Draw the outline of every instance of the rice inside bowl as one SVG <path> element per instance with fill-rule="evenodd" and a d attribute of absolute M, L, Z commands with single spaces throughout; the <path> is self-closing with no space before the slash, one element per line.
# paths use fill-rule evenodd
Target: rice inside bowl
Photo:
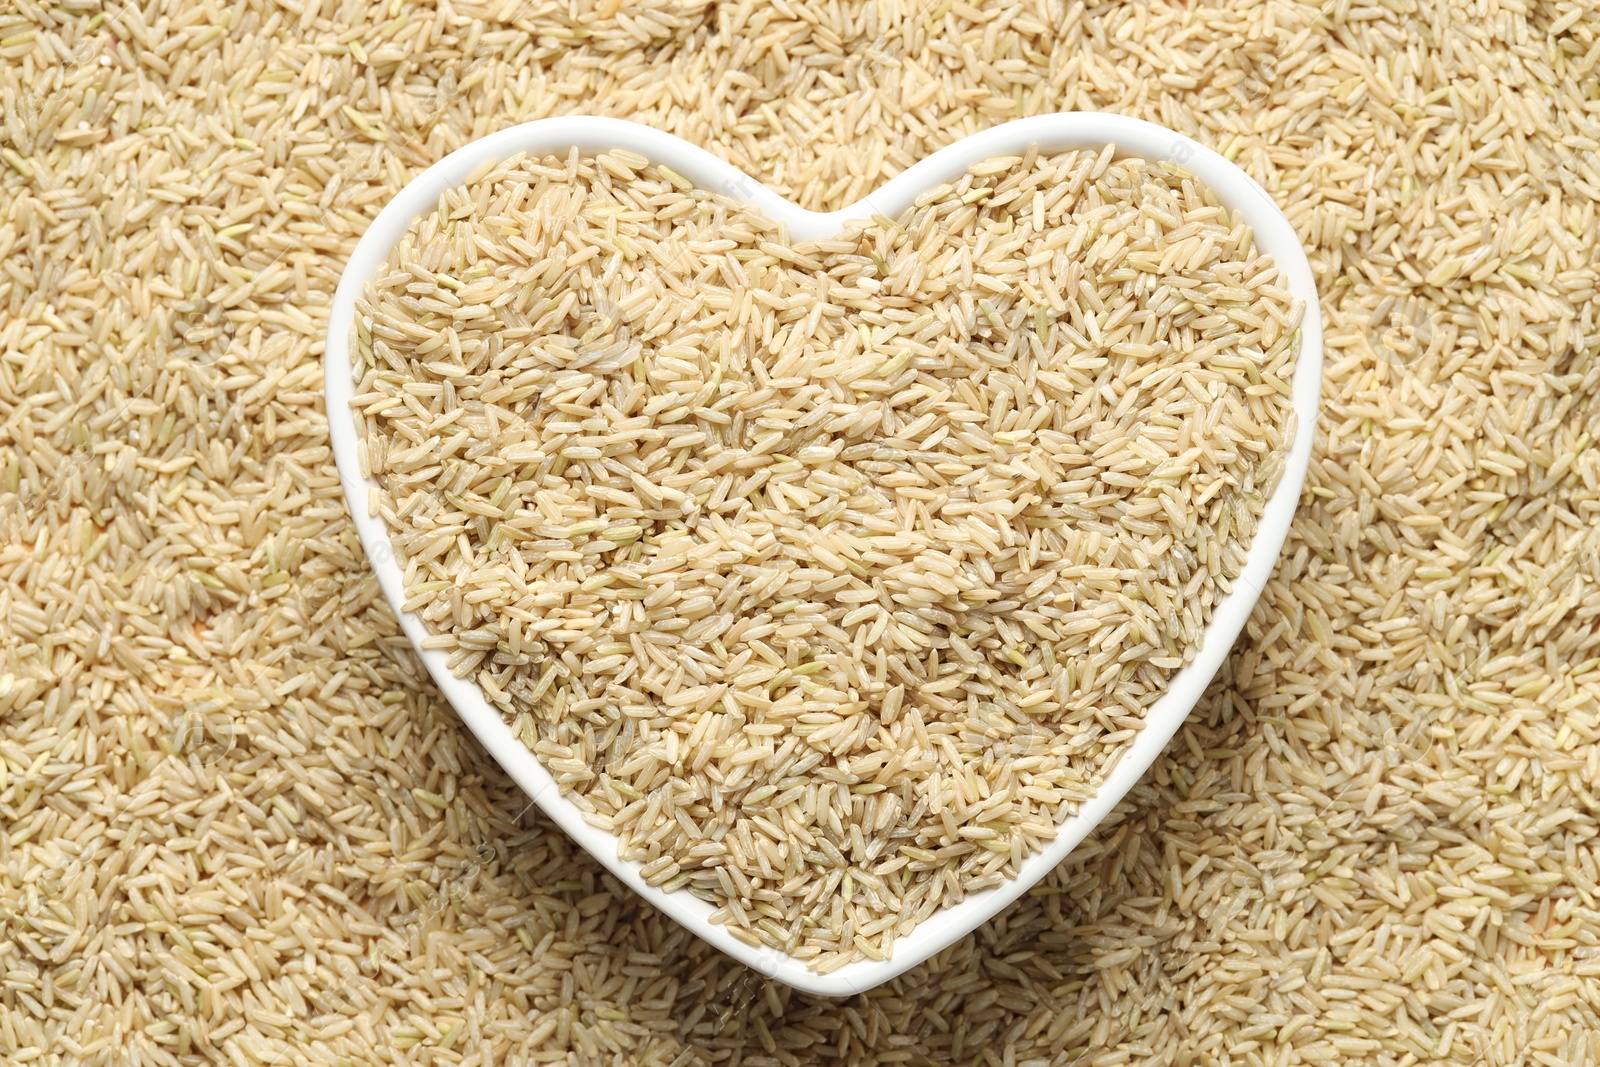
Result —
<path fill-rule="evenodd" d="M 896 218 L 864 220 L 831 239 L 791 244 L 776 224 L 627 153 L 505 161 L 414 224 L 358 309 L 356 416 L 411 600 L 458 674 L 476 679 L 591 822 L 611 831 L 651 883 L 712 899 L 735 935 L 784 950 L 822 970 L 889 953 L 892 940 L 941 907 L 1008 877 L 1094 789 L 1184 660 L 1240 565 L 1293 430 L 1289 394 L 1299 310 L 1247 229 L 1181 170 L 1106 152 L 989 160 Z"/>

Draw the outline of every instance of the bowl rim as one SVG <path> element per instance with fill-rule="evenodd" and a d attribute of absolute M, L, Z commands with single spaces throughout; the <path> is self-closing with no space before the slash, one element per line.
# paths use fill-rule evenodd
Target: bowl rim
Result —
<path fill-rule="evenodd" d="M 1313 271 L 1293 225 L 1267 192 L 1232 161 L 1180 133 L 1146 121 L 1109 113 L 1063 112 L 1009 121 L 960 139 L 926 157 L 847 208 L 827 213 L 805 211 L 737 168 L 670 133 L 621 119 L 575 116 L 537 120 L 506 128 L 468 143 L 415 176 L 391 199 L 364 233 L 343 270 L 332 302 L 323 356 L 325 397 L 330 440 L 346 502 L 375 575 L 404 632 L 446 699 L 495 760 L 563 831 L 632 890 L 697 936 L 763 975 L 807 993 L 833 997 L 850 996 L 880 985 L 947 948 L 1008 906 L 1063 860 L 1127 794 L 1161 752 L 1203 694 L 1239 634 L 1273 572 L 1298 504 L 1312 449 L 1321 389 L 1323 350 L 1320 311 Z M 1273 256 L 1294 296 L 1304 303 L 1297 364 L 1291 387 L 1297 426 L 1278 484 L 1266 502 L 1242 572 L 1214 609 L 1194 658 L 1173 677 L 1166 692 L 1146 710 L 1145 725 L 1120 756 L 1094 796 L 1060 824 L 1051 843 L 1024 860 L 1014 878 L 940 910 L 897 941 L 887 961 L 860 960 L 823 975 L 774 948 L 750 946 L 708 919 L 713 906 L 683 891 L 669 893 L 645 883 L 636 863 L 618 858 L 615 835 L 588 824 L 529 748 L 515 736 L 472 679 L 453 676 L 442 650 L 422 648 L 425 625 L 403 607 L 402 572 L 381 517 L 369 514 L 369 494 L 378 484 L 363 473 L 354 420 L 347 415 L 354 388 L 349 344 L 357 298 L 414 219 L 437 204 L 440 193 L 516 152 L 560 153 L 627 149 L 670 167 L 697 185 L 751 205 L 788 227 L 793 240 L 829 236 L 851 220 L 901 213 L 922 192 L 957 177 L 976 161 L 1026 152 L 1105 147 L 1114 144 L 1116 155 L 1172 161 L 1206 184 L 1230 210 L 1243 212 L 1261 250 Z"/>

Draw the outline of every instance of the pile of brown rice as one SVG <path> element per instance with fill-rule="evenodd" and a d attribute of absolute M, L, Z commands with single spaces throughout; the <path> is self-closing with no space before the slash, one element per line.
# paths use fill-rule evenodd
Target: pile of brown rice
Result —
<path fill-rule="evenodd" d="M 523 2 L 19 2 L 0 9 L 0 664 L 0 1062 L 69 1066 L 330 1064 L 1111 1067 L 1586 1064 L 1600 1055 L 1600 255 L 1600 20 L 1589 3 L 1054 3 Z M 682 134 L 813 210 L 843 206 L 955 137 L 1014 117 L 1062 109 L 1109 110 L 1167 123 L 1232 157 L 1274 195 L 1301 232 L 1321 288 L 1329 357 L 1314 463 L 1280 569 L 1211 693 L 1117 814 L 1034 891 L 958 945 L 869 995 L 826 1002 L 759 981 L 623 891 L 534 811 L 429 688 L 373 581 L 340 498 L 321 408 L 320 346 L 331 292 L 359 233 L 408 176 L 473 135 L 542 115 L 602 110 Z"/>
<path fill-rule="evenodd" d="M 855 224 L 834 238 L 792 244 L 777 224 L 628 153 L 509 160 L 445 196 L 405 234 L 358 306 L 354 348 L 364 368 L 353 406 L 415 609 L 459 676 L 472 676 L 594 824 L 615 833 L 650 884 L 707 897 L 738 936 L 807 958 L 819 970 L 888 955 L 892 941 L 940 908 L 1006 879 L 1092 791 L 1199 640 L 1212 605 L 1236 575 L 1293 427 L 1289 391 L 1300 310 L 1244 225 L 1176 166 L 1113 158 L 1110 150 L 985 160 L 899 217 Z"/>

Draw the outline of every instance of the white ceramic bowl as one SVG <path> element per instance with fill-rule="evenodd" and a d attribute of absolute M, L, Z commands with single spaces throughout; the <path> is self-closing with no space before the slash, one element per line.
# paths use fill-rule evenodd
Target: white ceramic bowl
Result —
<path fill-rule="evenodd" d="M 748 946 L 708 919 L 713 907 L 683 891 L 669 893 L 647 885 L 634 864 L 618 859 L 616 837 L 589 825 L 562 796 L 544 767 L 487 702 L 475 681 L 452 676 L 442 650 L 419 651 L 437 685 L 489 752 L 563 830 L 646 900 L 722 951 L 760 972 L 803 991 L 830 996 L 850 995 L 876 986 L 945 948 L 1003 909 L 1064 859 L 1141 777 L 1195 705 L 1243 626 L 1276 563 L 1298 501 L 1312 446 L 1321 383 L 1322 345 L 1318 300 L 1311 269 L 1294 229 L 1266 192 L 1232 162 L 1182 135 L 1143 121 L 1100 113 L 1061 113 L 1018 120 L 972 135 L 929 156 L 851 207 L 825 214 L 803 210 L 716 157 L 670 134 L 626 121 L 589 117 L 541 120 L 501 130 L 448 155 L 405 186 L 367 230 L 343 273 L 331 311 L 325 354 L 325 386 L 330 436 L 346 498 L 379 582 L 411 642 L 419 648 L 426 633 L 422 620 L 403 610 L 402 573 L 382 520 L 367 509 L 373 481 L 360 473 L 354 421 L 348 414 L 354 384 L 349 344 L 357 298 L 414 218 L 435 207 L 441 191 L 468 180 L 482 166 L 521 152 L 565 154 L 624 148 L 669 166 L 701 187 L 745 202 L 785 225 L 796 240 L 830 236 L 846 222 L 876 214 L 896 217 L 926 189 L 957 178 L 972 164 L 991 157 L 1020 154 L 1033 144 L 1048 152 L 1115 144 L 1119 155 L 1170 160 L 1190 170 L 1252 225 L 1259 247 L 1273 257 L 1306 307 L 1292 395 L 1299 426 L 1280 483 L 1267 503 L 1243 572 L 1216 608 L 1195 658 L 1173 678 L 1168 692 L 1147 711 L 1147 725 L 1127 748 L 1095 797 L 1062 824 L 1051 845 L 1027 860 L 1013 880 L 947 908 L 895 942 L 890 960 L 856 962 L 823 976 L 776 950 Z"/>

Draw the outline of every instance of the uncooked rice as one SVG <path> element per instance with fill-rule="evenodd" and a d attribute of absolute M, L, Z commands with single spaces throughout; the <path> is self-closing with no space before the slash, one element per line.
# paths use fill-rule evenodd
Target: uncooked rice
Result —
<path fill-rule="evenodd" d="M 0 1062 L 49 1065 L 481 1064 L 1219 1067 L 1589 1064 L 1600 1058 L 1600 359 L 1599 15 L 1585 2 L 1052 4 L 492 3 L 18 3 L 0 9 Z M 832 1002 L 762 981 L 639 902 L 527 804 L 430 687 L 384 603 L 357 543 L 328 452 L 318 360 L 331 292 L 360 232 L 408 177 L 472 137 L 525 119 L 587 111 L 635 119 L 690 139 L 809 209 L 843 207 L 954 138 L 1024 114 L 1099 109 L 1162 122 L 1230 156 L 1280 202 L 1306 245 L 1321 292 L 1328 362 L 1312 467 L 1278 571 L 1208 696 L 1115 815 L 1030 893 L 961 942 L 870 994 Z"/>
<path fill-rule="evenodd" d="M 473 677 L 593 824 L 612 832 L 650 884 L 706 897 L 738 937 L 807 958 L 818 971 L 890 954 L 893 938 L 970 892 L 999 885 L 1095 788 L 1197 645 L 1214 602 L 1236 576 L 1293 430 L 1289 396 L 1300 309 L 1247 227 L 1177 166 L 1114 157 L 1105 150 L 991 159 L 924 195 L 896 221 L 877 216 L 828 239 L 793 243 L 775 223 L 628 152 L 511 159 L 448 193 L 401 238 L 356 308 L 357 424 L 404 573 L 405 592 L 458 676 Z"/>

